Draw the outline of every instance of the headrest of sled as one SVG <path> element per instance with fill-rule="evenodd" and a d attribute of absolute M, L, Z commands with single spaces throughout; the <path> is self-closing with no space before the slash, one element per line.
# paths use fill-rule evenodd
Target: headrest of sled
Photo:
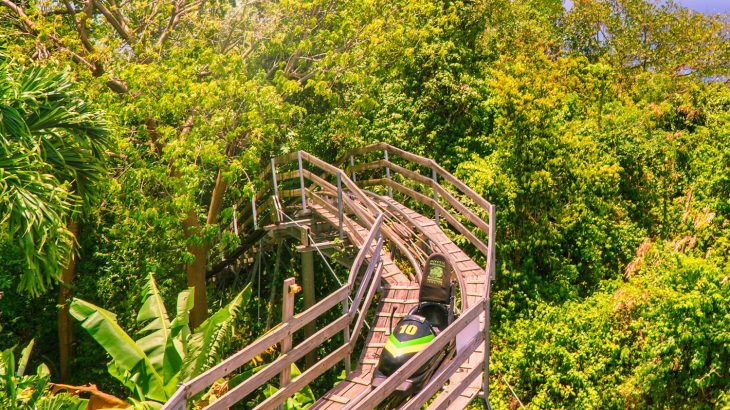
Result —
<path fill-rule="evenodd" d="M 419 297 L 420 302 L 433 302 L 449 304 L 449 292 L 453 269 L 451 265 L 443 254 L 437 253 L 433 253 L 428 258 L 425 265 L 424 274 L 421 285 Z"/>

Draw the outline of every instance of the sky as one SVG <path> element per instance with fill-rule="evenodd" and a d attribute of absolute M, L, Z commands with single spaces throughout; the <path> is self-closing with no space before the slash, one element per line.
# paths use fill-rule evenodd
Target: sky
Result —
<path fill-rule="evenodd" d="M 690 8 L 703 13 L 713 14 L 716 13 L 726 13 L 730 14 L 730 0 L 675 0 L 675 2 L 685 7 Z M 564 0 L 563 3 L 569 9 L 572 5 L 572 0 Z"/>
<path fill-rule="evenodd" d="M 700 12 L 707 13 L 730 13 L 730 0 L 674 0 L 678 3 L 685 7 L 694 9 Z"/>

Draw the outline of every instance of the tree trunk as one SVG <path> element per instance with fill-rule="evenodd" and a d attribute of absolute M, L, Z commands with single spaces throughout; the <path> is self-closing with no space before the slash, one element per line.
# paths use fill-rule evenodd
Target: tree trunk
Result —
<path fill-rule="evenodd" d="M 190 315 L 191 326 L 193 329 L 201 324 L 207 317 L 206 268 L 208 255 L 211 245 L 208 241 L 204 241 L 199 244 L 192 244 L 188 246 L 188 252 L 194 256 L 195 260 L 185 268 L 187 275 L 188 286 L 194 287 L 194 305 Z M 221 207 L 224 194 L 227 188 L 227 183 L 223 182 L 221 170 L 219 171 L 217 177 L 211 200 L 206 223 L 210 225 L 217 222 Z M 190 236 L 202 234 L 195 210 L 191 209 L 188 213 L 188 217 L 184 225 L 186 235 Z"/>
<path fill-rule="evenodd" d="M 73 340 L 72 323 L 69 313 L 69 308 L 68 303 L 72 296 L 71 285 L 75 276 L 77 259 L 76 255 L 72 252 L 68 265 L 64 269 L 62 273 L 61 283 L 57 301 L 59 306 L 59 310 L 57 315 L 60 370 L 60 381 L 68 381 L 69 377 L 69 364 L 72 357 L 72 344 Z M 73 220 L 68 223 L 67 229 L 72 233 L 74 239 L 78 237 L 79 226 L 78 221 Z"/>
<path fill-rule="evenodd" d="M 194 305 L 190 315 L 190 325 L 193 330 L 202 323 L 207 317 L 207 303 L 206 280 L 205 276 L 207 257 L 207 245 L 203 243 L 201 244 L 192 244 L 188 245 L 188 251 L 194 258 L 193 262 L 185 267 L 188 287 L 194 287 Z M 186 233 L 189 237 L 200 234 L 200 227 L 195 210 L 191 208 L 188 213 L 188 217 L 185 223 Z"/>

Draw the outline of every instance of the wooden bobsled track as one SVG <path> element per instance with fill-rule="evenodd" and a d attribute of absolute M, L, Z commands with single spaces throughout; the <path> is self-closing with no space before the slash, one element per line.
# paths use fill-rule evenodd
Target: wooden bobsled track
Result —
<path fill-rule="evenodd" d="M 242 232 L 258 232 L 261 239 L 241 257 L 250 261 L 261 248 L 289 237 L 300 241 L 305 311 L 293 314 L 295 293 L 300 289 L 291 277 L 284 282 L 282 322 L 239 352 L 180 387 L 163 408 L 182 410 L 217 380 L 240 373 L 243 366 L 274 346 L 280 351 L 277 358 L 208 405 L 205 409 L 249 408 L 252 395 L 268 383 L 281 388 L 256 405 L 255 409 L 274 409 L 328 370 L 346 371 L 346 377 L 313 404 L 312 409 L 374 409 L 435 354 L 450 344 L 456 344 L 454 358 L 443 363 L 421 389 L 399 408 L 404 409 L 463 409 L 474 399 L 489 400 L 489 292 L 495 269 L 495 207 L 434 161 L 382 143 L 351 151 L 337 164 L 329 164 L 302 150 L 272 159 L 261 176 L 262 183 L 238 226 Z M 458 318 L 429 344 L 376 388 L 370 383 L 389 332 L 391 314 L 395 323 L 417 304 L 422 269 L 426 259 L 433 252 L 443 253 L 454 267 L 457 284 Z M 307 270 L 311 270 L 313 254 L 327 255 L 327 260 L 349 267 L 349 277 L 340 279 L 340 287 L 318 301 L 313 300 L 314 282 L 307 283 Z M 291 365 L 297 361 L 302 372 L 297 378 L 291 378 Z M 316 319 L 329 312 L 330 319 L 329 323 Z M 329 271 L 312 275 L 330 275 Z"/>

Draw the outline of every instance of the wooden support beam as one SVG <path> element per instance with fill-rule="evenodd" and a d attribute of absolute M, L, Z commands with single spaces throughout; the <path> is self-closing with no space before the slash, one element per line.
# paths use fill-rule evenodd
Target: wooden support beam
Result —
<path fill-rule="evenodd" d="M 308 309 L 315 304 L 315 291 L 314 268 L 314 251 L 310 250 L 301 252 L 301 260 L 302 268 L 301 272 L 303 288 L 303 294 L 304 310 Z M 309 238 L 309 229 L 301 229 L 301 243 L 303 248 L 309 248 L 311 244 Z M 316 361 L 316 351 L 312 351 L 306 355 L 305 362 L 307 368 L 310 368 Z M 305 326 L 305 339 L 314 334 L 316 324 L 314 321 Z"/>
<path fill-rule="evenodd" d="M 324 250 L 334 248 L 338 246 L 338 242 L 334 241 L 324 241 L 316 243 L 311 243 L 308 245 L 301 245 L 296 247 L 297 251 L 302 252 L 312 252 L 318 250 Z"/>

